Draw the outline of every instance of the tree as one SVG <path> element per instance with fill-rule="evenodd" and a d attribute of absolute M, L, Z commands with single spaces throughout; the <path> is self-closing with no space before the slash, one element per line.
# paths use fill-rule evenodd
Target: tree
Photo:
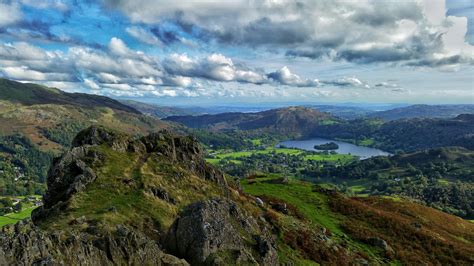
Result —
<path fill-rule="evenodd" d="M 22 203 L 20 202 L 18 203 L 17 204 L 13 206 L 14 211 L 19 212 L 22 210 Z"/>

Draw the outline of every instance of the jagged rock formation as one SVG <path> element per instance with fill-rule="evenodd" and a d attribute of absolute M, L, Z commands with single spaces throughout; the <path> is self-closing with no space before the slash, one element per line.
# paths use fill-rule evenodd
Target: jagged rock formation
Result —
<path fill-rule="evenodd" d="M 156 242 L 139 233 L 129 230 L 125 227 L 117 225 L 117 229 L 114 234 L 101 235 L 85 234 L 77 234 L 61 231 L 52 233 L 46 232 L 35 226 L 29 221 L 27 221 L 4 227 L 0 235 L 0 265 L 113 265 L 126 263 L 133 265 L 189 265 L 186 261 L 165 253 L 159 247 Z"/>
<path fill-rule="evenodd" d="M 174 222 L 167 235 L 166 244 L 168 248 L 172 253 L 185 258 L 193 264 L 204 264 L 213 265 L 226 263 L 221 259 L 224 257 L 239 264 L 257 264 L 274 265 L 278 263 L 276 249 L 275 249 L 269 232 L 262 232 L 256 220 L 239 209 L 235 202 L 229 200 L 215 199 L 194 203 L 186 208 L 178 219 Z M 244 242 L 256 243 L 255 248 L 253 248 Z M 245 239 L 241 236 L 245 233 Z"/>
<path fill-rule="evenodd" d="M 33 212 L 32 220 L 5 227 L 0 234 L 0 264 L 81 265 L 143 264 L 148 265 L 226 265 L 232 262 L 248 264 L 274 265 L 278 259 L 274 242 L 264 220 L 254 218 L 235 201 L 230 198 L 229 188 L 222 173 L 205 163 L 202 149 L 196 140 L 190 137 L 177 136 L 165 131 L 138 138 L 110 131 L 100 127 L 92 127 L 79 133 L 73 142 L 73 147 L 53 164 L 48 175 L 48 190 L 43 200 L 45 205 Z"/>

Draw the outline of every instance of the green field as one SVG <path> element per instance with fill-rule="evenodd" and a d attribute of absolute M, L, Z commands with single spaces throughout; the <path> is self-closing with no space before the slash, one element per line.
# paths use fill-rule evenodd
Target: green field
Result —
<path fill-rule="evenodd" d="M 213 155 L 214 158 L 208 158 L 206 159 L 209 163 L 216 164 L 223 159 L 232 159 L 233 162 L 238 163 L 239 158 L 246 157 L 250 156 L 254 154 L 266 154 L 275 153 L 279 154 L 283 153 L 289 155 L 297 155 L 301 154 L 306 153 L 306 151 L 298 149 L 284 148 L 274 147 L 270 147 L 263 150 L 256 150 L 240 151 L 236 152 L 232 151 L 216 151 Z M 351 155 L 345 154 L 311 154 L 311 153 L 305 156 L 305 160 L 328 161 L 338 161 L 347 162 L 352 161 L 355 157 Z"/>
<path fill-rule="evenodd" d="M 2 227 L 9 224 L 14 224 L 21 220 L 28 218 L 31 216 L 31 212 L 37 207 L 27 207 L 29 208 L 25 208 L 21 211 L 17 213 L 13 213 L 7 214 L 3 216 L 0 216 L 0 227 Z"/>

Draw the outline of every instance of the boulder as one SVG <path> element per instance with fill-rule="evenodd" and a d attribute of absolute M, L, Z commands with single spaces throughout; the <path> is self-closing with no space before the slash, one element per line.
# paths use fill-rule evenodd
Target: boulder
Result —
<path fill-rule="evenodd" d="M 273 265 L 277 264 L 278 260 L 275 244 L 272 238 L 268 236 L 267 230 L 260 227 L 256 220 L 242 212 L 234 201 L 223 199 L 214 199 L 210 200 L 193 203 L 185 209 L 181 215 L 173 224 L 168 232 L 166 237 L 165 246 L 170 253 L 184 258 L 193 265 L 263 264 L 264 265 Z"/>

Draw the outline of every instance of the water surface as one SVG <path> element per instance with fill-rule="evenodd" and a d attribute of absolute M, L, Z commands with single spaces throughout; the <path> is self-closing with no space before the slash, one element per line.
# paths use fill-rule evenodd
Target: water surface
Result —
<path fill-rule="evenodd" d="M 345 142 L 321 138 L 314 138 L 307 140 L 291 140 L 280 142 L 277 146 L 283 145 L 289 148 L 296 148 L 311 151 L 317 151 L 322 152 L 322 150 L 318 150 L 314 149 L 314 145 L 319 145 L 331 142 L 336 142 L 339 146 L 338 150 L 333 150 L 340 154 L 349 154 L 357 156 L 361 159 L 365 159 L 376 156 L 385 156 L 390 155 L 390 153 L 374 148 L 360 146 Z"/>

